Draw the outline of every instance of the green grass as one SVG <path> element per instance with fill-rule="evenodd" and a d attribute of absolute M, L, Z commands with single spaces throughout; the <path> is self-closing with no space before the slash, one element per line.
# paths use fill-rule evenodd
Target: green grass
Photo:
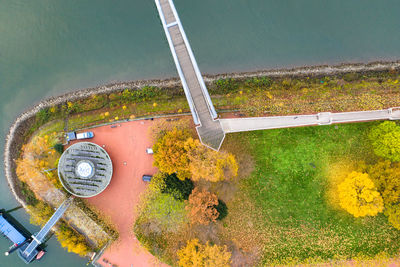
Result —
<path fill-rule="evenodd" d="M 357 219 L 343 211 L 332 208 L 325 196 L 328 185 L 327 172 L 332 164 L 341 160 L 372 161 L 374 157 L 366 139 L 366 135 L 370 127 L 377 123 L 360 123 L 334 126 L 309 127 L 260 131 L 239 134 L 239 138 L 246 138 L 249 142 L 255 162 L 255 168 L 250 178 L 243 181 L 242 191 L 256 207 L 258 211 L 256 216 L 251 216 L 254 220 L 254 231 L 262 232 L 262 264 L 316 261 L 326 261 L 332 259 L 347 259 L 357 257 L 369 258 L 383 252 L 390 256 L 397 255 L 400 247 L 400 233 L 389 225 L 385 216 L 381 215 Z"/>

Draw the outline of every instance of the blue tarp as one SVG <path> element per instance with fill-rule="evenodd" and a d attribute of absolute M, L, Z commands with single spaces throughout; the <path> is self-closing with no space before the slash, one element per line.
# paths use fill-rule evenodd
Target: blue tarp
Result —
<path fill-rule="evenodd" d="M 0 231 L 10 240 L 15 244 L 20 244 L 26 240 L 26 238 L 12 225 L 2 216 L 4 215 L 0 215 Z"/>

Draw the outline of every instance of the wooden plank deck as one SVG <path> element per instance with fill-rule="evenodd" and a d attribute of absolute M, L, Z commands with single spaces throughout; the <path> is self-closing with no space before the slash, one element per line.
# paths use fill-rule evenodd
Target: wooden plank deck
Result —
<path fill-rule="evenodd" d="M 185 93 L 190 106 L 193 106 L 192 114 L 195 122 L 197 121 L 200 125 L 196 127 L 199 136 L 202 143 L 218 151 L 225 136 L 225 134 L 219 120 L 214 118 L 216 115 L 214 108 L 204 84 L 202 77 L 198 75 L 199 71 L 189 44 L 178 16 L 171 0 L 155 0 L 166 35 L 183 85 L 186 90 Z"/>

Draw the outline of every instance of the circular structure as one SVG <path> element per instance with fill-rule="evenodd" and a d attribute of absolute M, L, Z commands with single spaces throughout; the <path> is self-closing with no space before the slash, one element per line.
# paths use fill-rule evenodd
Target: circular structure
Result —
<path fill-rule="evenodd" d="M 73 195 L 85 198 L 92 197 L 102 192 L 109 184 L 112 176 L 113 170 L 111 159 L 106 151 L 101 147 L 96 144 L 88 142 L 81 142 L 73 145 L 66 149 L 59 160 L 58 169 L 58 175 L 62 184 L 67 191 Z"/>

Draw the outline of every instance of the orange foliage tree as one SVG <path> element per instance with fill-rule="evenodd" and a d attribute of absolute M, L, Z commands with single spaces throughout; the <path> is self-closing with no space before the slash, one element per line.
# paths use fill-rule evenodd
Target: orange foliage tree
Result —
<path fill-rule="evenodd" d="M 210 245 L 208 241 L 205 245 L 199 243 L 199 239 L 193 239 L 188 241 L 186 246 L 178 251 L 178 256 L 179 260 L 178 264 L 182 267 L 212 267 L 210 266 L 226 267 L 230 266 L 231 262 L 231 252 L 228 251 L 226 246 Z"/>
<path fill-rule="evenodd" d="M 192 223 L 197 223 L 206 225 L 210 223 L 211 221 L 215 222 L 219 215 L 215 205 L 218 205 L 218 199 L 216 195 L 209 192 L 205 190 L 200 190 L 197 188 L 195 188 L 190 195 L 188 200 L 189 204 L 187 208 L 189 211 L 189 216 Z"/>
<path fill-rule="evenodd" d="M 383 202 L 382 198 L 380 194 L 376 189 L 374 184 L 367 173 L 363 173 L 352 171 L 342 183 L 338 185 L 338 189 L 340 204 L 341 207 L 356 217 L 370 216 L 374 216 L 383 211 Z"/>

